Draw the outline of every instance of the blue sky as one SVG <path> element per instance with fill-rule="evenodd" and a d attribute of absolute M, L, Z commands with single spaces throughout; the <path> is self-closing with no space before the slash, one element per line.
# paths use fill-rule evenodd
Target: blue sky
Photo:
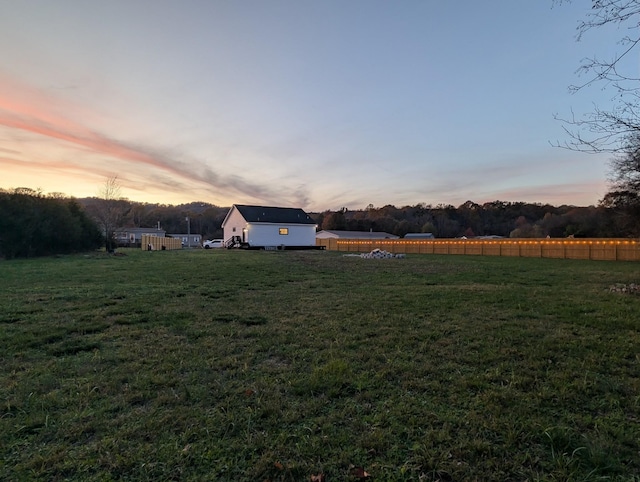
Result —
<path fill-rule="evenodd" d="M 621 47 L 616 43 L 624 34 L 614 28 L 594 31 L 576 43 L 576 28 L 591 6 L 587 0 L 557 5 L 551 0 L 530 2 L 506 0 L 444 2 L 432 0 L 381 1 L 213 0 L 20 1 L 0 0 L 0 188 L 26 187 L 81 197 L 97 195 L 107 177 L 117 176 L 124 196 L 132 200 L 173 204 L 199 200 L 226 206 L 235 203 L 294 206 L 314 211 L 344 207 L 358 210 L 367 206 L 477 202 L 500 200 L 582 205 L 595 204 L 606 193 L 607 156 L 576 153 L 549 144 L 568 139 L 554 114 L 564 117 L 589 113 L 594 104 L 606 108 L 613 93 L 597 85 L 571 96 L 567 86 L 582 81 L 575 72 L 584 57 L 611 58 Z"/>

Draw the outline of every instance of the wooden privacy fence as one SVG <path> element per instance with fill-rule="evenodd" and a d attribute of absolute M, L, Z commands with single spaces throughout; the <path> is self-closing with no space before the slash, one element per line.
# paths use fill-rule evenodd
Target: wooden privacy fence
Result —
<path fill-rule="evenodd" d="M 385 239 L 371 240 L 349 239 L 317 239 L 316 244 L 330 250 L 350 252 L 369 252 L 376 248 L 382 249 L 392 253 L 480 255 L 574 259 L 640 261 L 640 240 L 592 238 L 576 239 L 513 239 L 448 239 L 426 240 Z"/>
<path fill-rule="evenodd" d="M 141 237 L 141 248 L 144 250 L 175 250 L 182 249 L 182 243 L 181 239 L 177 238 L 161 237 L 144 234 Z"/>

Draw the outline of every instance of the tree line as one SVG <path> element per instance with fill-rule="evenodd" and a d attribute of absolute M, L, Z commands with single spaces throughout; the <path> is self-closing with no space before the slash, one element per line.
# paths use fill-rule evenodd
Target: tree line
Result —
<path fill-rule="evenodd" d="M 480 204 L 468 201 L 458 206 L 442 204 L 432 205 L 422 203 L 400 207 L 389 205 L 381 207 L 368 206 L 362 209 L 343 209 L 308 213 L 316 222 L 320 230 L 380 231 L 400 236 L 410 233 L 431 233 L 440 238 L 471 237 L 493 235 L 507 237 L 627 237 L 639 235 L 636 223 L 631 222 L 617 209 L 601 203 L 597 206 L 581 207 L 567 205 L 555 206 L 548 204 L 496 201 Z M 202 202 L 172 205 L 133 202 L 120 198 L 116 203 L 119 207 L 119 227 L 160 227 L 170 234 L 186 233 L 188 216 L 191 233 L 202 235 L 203 239 L 223 238 L 222 223 L 230 208 Z M 89 213 L 95 213 L 103 200 L 99 198 L 79 199 Z"/>
<path fill-rule="evenodd" d="M 188 216 L 191 233 L 202 235 L 203 239 L 223 238 L 222 223 L 230 208 L 199 202 L 176 205 L 134 202 L 123 198 L 106 199 L 98 197 L 75 199 L 58 194 L 46 195 L 32 189 L 20 188 L 13 190 L 0 190 L 0 256 L 7 259 L 79 252 L 94 250 L 103 245 L 109 250 L 114 248 L 104 234 L 109 230 L 130 227 L 162 227 L 169 235 L 186 233 Z M 525 238 L 530 237 L 628 237 L 640 235 L 638 218 L 610 203 L 606 196 L 597 206 L 580 207 L 567 205 L 559 206 L 535 203 L 494 201 L 481 204 L 469 201 L 457 206 L 441 204 L 431 205 L 422 203 L 400 207 L 389 205 L 352 210 L 345 208 L 336 211 L 308 212 L 321 230 L 378 231 L 403 237 L 408 233 L 430 233 L 439 238 L 494 236 Z M 110 219 L 105 225 L 106 213 Z"/>
<path fill-rule="evenodd" d="M 626 237 L 638 235 L 637 224 L 630 223 L 615 209 L 601 204 L 597 206 L 581 207 L 565 205 L 557 207 L 547 204 L 496 201 L 479 204 L 472 201 L 468 201 L 458 206 L 440 204 L 435 206 L 423 204 L 398 208 L 392 205 L 376 208 L 371 205 L 365 209 L 352 211 L 345 208 L 334 212 L 328 211 L 316 214 L 315 218 L 322 229 L 330 230 L 377 231 L 390 233 L 401 237 L 409 233 L 432 233 L 435 237 L 442 238 L 493 236 L 520 238 L 543 237 Z"/>
<path fill-rule="evenodd" d="M 194 202 L 177 205 L 171 205 L 155 203 L 143 203 L 131 201 L 123 198 L 109 201 L 109 208 L 108 212 L 111 217 L 106 215 L 105 200 L 99 197 L 78 199 L 90 215 L 99 220 L 101 226 L 108 224 L 112 229 L 132 227 L 159 227 L 167 232 L 167 235 L 174 234 L 185 234 L 189 229 L 192 234 L 200 234 L 205 239 L 223 238 L 223 234 L 221 225 L 230 208 L 217 206 L 209 203 L 201 202 Z"/>
<path fill-rule="evenodd" d="M 457 206 L 445 204 L 432 205 L 423 203 L 398 207 L 387 205 L 380 207 L 368 206 L 362 209 L 343 209 L 307 213 L 316 221 L 319 230 L 379 231 L 400 236 L 410 233 L 431 233 L 440 238 L 471 237 L 493 235 L 507 237 L 627 237 L 640 235 L 637 222 L 630 222 L 627 214 L 607 204 L 606 199 L 597 206 L 580 207 L 568 205 L 554 206 L 549 204 L 496 201 L 481 204 L 469 201 Z M 222 223 L 230 208 L 202 202 L 195 202 L 177 205 L 135 202 L 119 198 L 114 203 L 113 209 L 118 212 L 118 227 L 160 227 L 169 234 L 183 234 L 187 232 L 187 216 L 189 220 L 191 233 L 202 235 L 203 239 L 223 238 Z M 104 200 L 100 198 L 86 198 L 78 200 L 94 218 Z"/>
<path fill-rule="evenodd" d="M 10 191 L 0 190 L 0 257 L 7 259 L 83 252 L 99 248 L 103 241 L 103 236 L 97 225 L 87 214 L 77 200 L 61 197 L 57 195 L 44 195 L 37 191 L 25 188 L 21 188 Z"/>

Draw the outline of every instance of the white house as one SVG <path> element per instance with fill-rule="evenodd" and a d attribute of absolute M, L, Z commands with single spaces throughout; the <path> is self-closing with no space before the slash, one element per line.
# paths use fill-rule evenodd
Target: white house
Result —
<path fill-rule="evenodd" d="M 248 248 L 265 248 L 269 247 L 284 248 L 306 248 L 315 247 L 316 222 L 300 208 L 267 207 L 263 206 L 240 205 L 234 204 L 226 216 L 222 224 L 224 235 L 225 245 L 229 246 L 233 244 Z"/>

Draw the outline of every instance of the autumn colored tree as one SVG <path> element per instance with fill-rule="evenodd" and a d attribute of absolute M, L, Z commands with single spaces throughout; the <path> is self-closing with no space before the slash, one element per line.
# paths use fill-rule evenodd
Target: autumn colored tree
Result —
<path fill-rule="evenodd" d="M 345 210 L 343 209 L 336 212 L 329 213 L 329 214 L 324 216 L 322 224 L 322 230 L 346 230 L 347 224 L 345 218 Z"/>

